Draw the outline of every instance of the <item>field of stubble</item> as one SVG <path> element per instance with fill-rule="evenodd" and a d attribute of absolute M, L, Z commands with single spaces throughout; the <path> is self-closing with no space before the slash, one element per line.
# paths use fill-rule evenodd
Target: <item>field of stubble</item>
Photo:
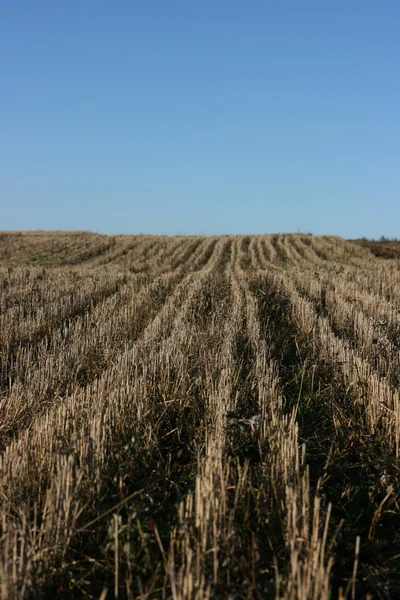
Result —
<path fill-rule="evenodd" d="M 337 238 L 297 235 L 197 237 L 104 236 L 87 233 L 31 233 L 1 233 L 0 239 L 0 600 L 55 598 L 202 600 L 209 599 L 400 599 L 400 407 L 400 262 L 376 257 L 368 249 Z"/>

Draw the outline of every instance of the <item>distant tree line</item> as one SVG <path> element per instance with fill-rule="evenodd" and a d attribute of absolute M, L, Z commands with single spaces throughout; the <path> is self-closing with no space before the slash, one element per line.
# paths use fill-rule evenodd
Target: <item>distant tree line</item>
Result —
<path fill-rule="evenodd" d="M 378 239 L 372 238 L 368 238 L 365 236 L 364 235 L 361 239 L 364 241 L 375 242 L 397 242 L 400 240 L 396 237 L 392 237 L 390 238 L 383 235 Z"/>

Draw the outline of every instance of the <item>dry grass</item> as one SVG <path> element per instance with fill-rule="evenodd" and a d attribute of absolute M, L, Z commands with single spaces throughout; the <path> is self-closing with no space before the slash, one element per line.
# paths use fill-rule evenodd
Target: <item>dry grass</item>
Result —
<path fill-rule="evenodd" d="M 196 237 L 104 236 L 87 233 L 28 232 L 0 234 L 0 600 L 58 598 L 102 598 L 200 600 L 209 598 L 314 600 L 400 597 L 400 508 L 399 504 L 400 414 L 400 273 L 396 260 L 377 258 L 366 248 L 333 237 L 321 238 L 303 235 Z"/>

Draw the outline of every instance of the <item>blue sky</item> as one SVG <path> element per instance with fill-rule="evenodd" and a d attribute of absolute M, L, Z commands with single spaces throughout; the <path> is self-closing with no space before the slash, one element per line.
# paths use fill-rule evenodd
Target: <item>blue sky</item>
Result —
<path fill-rule="evenodd" d="M 103 1 L 1 0 L 0 11 L 0 229 L 87 229 L 107 233 L 156 233 L 177 234 L 266 233 L 298 230 L 352 237 L 400 236 L 400 35 L 400 5 L 399 1 L 353 0 L 340 1 L 182 0 Z"/>

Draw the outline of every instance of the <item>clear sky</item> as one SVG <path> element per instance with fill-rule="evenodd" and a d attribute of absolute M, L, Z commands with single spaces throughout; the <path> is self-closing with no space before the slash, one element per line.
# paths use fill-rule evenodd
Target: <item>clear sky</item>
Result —
<path fill-rule="evenodd" d="M 88 229 L 105 233 L 207 234 L 306 231 L 350 237 L 400 236 L 400 2 L 396 0 L 273 0 L 109 0 L 0 0 L 0 229 Z"/>

